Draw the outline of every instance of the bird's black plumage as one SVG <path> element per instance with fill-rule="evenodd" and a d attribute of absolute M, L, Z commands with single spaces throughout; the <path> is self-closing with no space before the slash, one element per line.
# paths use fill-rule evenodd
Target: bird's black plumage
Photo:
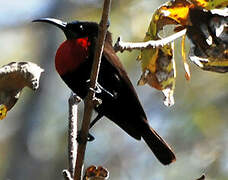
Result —
<path fill-rule="evenodd" d="M 134 88 L 128 77 L 128 76 L 114 50 L 112 44 L 111 33 L 107 32 L 100 68 L 98 79 L 98 92 L 96 93 L 96 97 L 102 100 L 102 104 L 94 108 L 100 115 L 105 116 L 119 126 L 131 136 L 138 140 L 143 138 L 160 162 L 166 165 L 169 164 L 175 160 L 175 156 L 168 144 L 149 126 L 145 113 L 140 103 Z M 63 30 L 68 40 L 73 40 L 79 38 L 88 38 L 89 45 L 88 50 L 88 55 L 72 72 L 72 70 L 61 75 L 61 77 L 71 90 L 83 99 L 84 99 L 87 94 L 89 87 L 89 81 L 90 75 L 98 32 L 98 24 L 93 22 L 85 22 L 75 21 L 71 23 L 62 23 L 61 29 Z M 40 19 L 39 21 L 49 22 L 53 23 L 52 19 Z M 66 59 L 62 59 L 62 61 L 67 61 Z M 75 57 L 75 61 L 77 61 L 77 57 Z"/>

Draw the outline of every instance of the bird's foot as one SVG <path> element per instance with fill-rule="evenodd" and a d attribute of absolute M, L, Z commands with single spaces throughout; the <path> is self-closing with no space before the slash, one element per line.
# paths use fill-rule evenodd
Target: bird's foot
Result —
<path fill-rule="evenodd" d="M 94 97 L 93 100 L 94 106 L 97 107 L 102 104 L 102 100 L 98 98 Z"/>
<path fill-rule="evenodd" d="M 85 143 L 85 141 L 84 143 L 81 137 L 81 131 L 78 131 L 77 136 L 77 138 L 76 139 L 79 144 Z M 95 140 L 94 136 L 89 133 L 86 141 L 91 142 Z"/>
<path fill-rule="evenodd" d="M 101 85 L 100 85 L 97 81 L 96 86 L 95 88 L 90 88 L 92 87 L 88 88 L 95 93 L 98 94 L 102 93 L 102 92 L 107 94 L 113 98 L 116 98 L 117 97 L 117 93 L 116 92 L 112 93 L 108 90 L 106 89 Z M 91 80 L 87 80 L 87 83 L 91 82 L 89 81 Z"/>

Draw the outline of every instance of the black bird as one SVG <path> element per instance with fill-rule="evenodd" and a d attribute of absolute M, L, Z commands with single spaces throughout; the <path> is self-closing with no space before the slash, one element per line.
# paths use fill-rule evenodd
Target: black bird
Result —
<path fill-rule="evenodd" d="M 112 40 L 111 33 L 107 32 L 100 68 L 100 69 L 96 91 L 96 97 L 102 100 L 102 104 L 94 108 L 98 115 L 98 120 L 103 116 L 105 116 L 119 126 L 131 136 L 138 140 L 142 137 L 161 163 L 165 165 L 169 164 L 175 160 L 175 155 L 169 146 L 149 125 L 144 111 L 139 101 L 138 97 L 132 84 L 129 79 L 125 70 L 115 52 L 112 45 Z M 63 80 L 73 92 L 83 99 L 86 97 L 89 87 L 89 81 L 90 75 L 98 33 L 98 24 L 94 22 L 74 21 L 69 23 L 59 20 L 51 18 L 42 18 L 34 21 L 37 22 L 44 22 L 52 24 L 60 28 L 66 36 L 67 40 L 61 44 L 56 53 L 55 62 L 56 69 Z"/>

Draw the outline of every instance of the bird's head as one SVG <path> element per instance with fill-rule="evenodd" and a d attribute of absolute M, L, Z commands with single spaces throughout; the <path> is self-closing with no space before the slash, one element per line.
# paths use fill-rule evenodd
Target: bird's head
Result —
<path fill-rule="evenodd" d="M 95 22 L 79 21 L 65 22 L 57 19 L 51 18 L 41 18 L 33 21 L 34 22 L 43 22 L 47 23 L 52 24 L 59 28 L 63 31 L 65 35 L 68 40 L 81 38 L 88 37 L 88 38 L 92 37 L 96 37 L 98 33 L 98 24 Z"/>

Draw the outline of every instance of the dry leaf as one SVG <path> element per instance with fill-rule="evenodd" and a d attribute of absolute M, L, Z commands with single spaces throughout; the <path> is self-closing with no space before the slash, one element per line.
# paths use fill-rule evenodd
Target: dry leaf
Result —
<path fill-rule="evenodd" d="M 150 49 L 146 49 L 142 50 L 138 60 L 142 61 L 141 62 L 142 68 L 142 74 L 140 80 L 138 81 L 138 85 L 143 85 L 148 84 L 153 87 L 157 89 L 162 91 L 165 96 L 164 104 L 167 106 L 170 106 L 174 104 L 174 100 L 173 95 L 175 86 L 176 70 L 175 66 L 175 62 L 173 58 L 173 51 L 174 47 L 172 44 L 168 44 L 162 47 L 157 47 Z M 158 9 L 156 11 L 153 15 L 151 22 L 145 37 L 143 41 L 156 40 L 161 39 L 159 33 L 165 25 L 170 24 L 177 24 L 178 22 L 168 16 L 166 12 L 169 6 L 173 7 L 173 2 L 169 2 L 162 6 Z M 180 0 L 174 2 L 180 3 Z"/>
<path fill-rule="evenodd" d="M 223 8 L 228 6 L 228 1 L 226 0 L 190 0 L 196 7 L 208 10 Z"/>
<path fill-rule="evenodd" d="M 107 180 L 109 177 L 109 173 L 105 168 L 101 167 L 102 166 L 97 167 L 93 165 L 89 167 L 86 170 L 85 175 L 83 179 L 84 180 Z"/>
<path fill-rule="evenodd" d="M 197 65 L 204 70 L 212 71 L 221 73 L 228 72 L 228 16 L 224 16 L 216 14 L 213 14 L 209 11 L 204 11 L 196 9 L 192 9 L 189 14 L 192 25 L 187 28 L 187 35 L 191 42 L 191 47 L 189 56 L 192 61 Z"/>
<path fill-rule="evenodd" d="M 23 88 L 27 86 L 34 90 L 36 90 L 39 86 L 39 82 L 40 76 L 41 74 L 44 70 L 37 65 L 31 62 L 12 62 L 0 68 L 0 119 L 3 119 L 6 115 L 7 111 L 8 111 L 14 106 L 18 99 Z"/>
<path fill-rule="evenodd" d="M 227 15 L 219 15 L 207 10 L 226 7 L 228 4 L 228 0 L 214 0 L 210 1 L 206 0 L 174 0 L 166 3 L 157 9 L 154 13 L 144 40 L 145 42 L 151 40 L 160 40 L 159 32 L 163 29 L 164 26 L 172 24 L 178 26 L 173 30 L 177 32 L 185 28 L 187 29 L 187 35 L 191 42 L 190 59 L 201 68 L 204 70 L 219 72 L 228 72 L 228 19 Z M 142 70 L 142 74 L 140 80 L 138 81 L 138 85 L 143 85 L 148 84 L 157 89 L 162 91 L 165 96 L 164 105 L 170 106 L 174 104 L 174 100 L 173 95 L 175 87 L 176 70 L 175 69 L 175 62 L 173 58 L 173 47 L 170 43 L 162 47 L 155 47 L 151 49 L 143 49 L 137 60 L 141 60 Z M 185 35 L 182 39 L 182 54 L 185 72 L 185 76 L 188 81 L 190 78 L 190 71 L 185 52 Z"/>

